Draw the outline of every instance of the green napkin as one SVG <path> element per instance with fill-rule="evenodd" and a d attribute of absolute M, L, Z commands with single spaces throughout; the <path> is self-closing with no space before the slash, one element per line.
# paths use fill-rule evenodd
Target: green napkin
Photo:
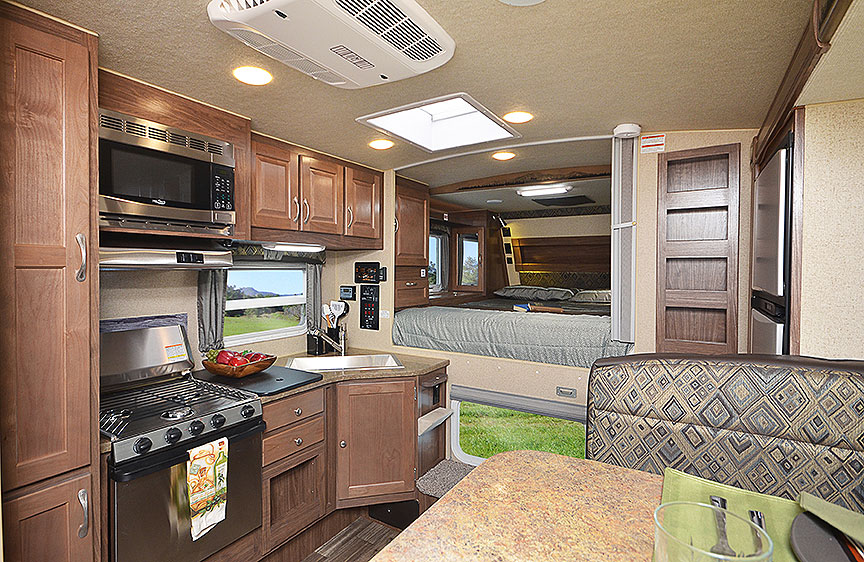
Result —
<path fill-rule="evenodd" d="M 688 501 L 709 504 L 711 495 L 721 496 L 727 499 L 727 510 L 749 521 L 748 510 L 757 510 L 762 512 L 765 518 L 767 533 L 774 543 L 773 562 L 797 562 L 790 545 L 790 531 L 793 519 L 803 511 L 795 501 L 750 491 L 696 477 L 670 468 L 665 468 L 661 502 Z M 709 516 L 706 522 L 684 521 L 680 524 L 693 528 L 703 529 L 713 537 L 716 533 L 713 518 Z"/>
<path fill-rule="evenodd" d="M 811 513 L 820 519 L 852 538 L 860 542 L 864 542 L 864 514 L 857 513 L 817 497 L 807 492 L 802 492 L 799 496 L 798 502 L 802 509 Z"/>

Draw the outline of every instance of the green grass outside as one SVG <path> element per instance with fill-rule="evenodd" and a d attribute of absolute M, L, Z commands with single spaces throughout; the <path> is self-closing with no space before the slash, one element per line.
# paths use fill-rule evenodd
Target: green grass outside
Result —
<path fill-rule="evenodd" d="M 300 322 L 300 318 L 295 315 L 283 313 L 273 313 L 257 316 L 240 316 L 232 317 L 227 315 L 224 319 L 224 336 L 230 336 L 255 332 L 297 326 Z"/>
<path fill-rule="evenodd" d="M 460 446 L 465 453 L 485 458 L 500 452 L 516 450 L 530 450 L 550 452 L 573 457 L 584 458 L 585 452 L 585 429 L 582 423 L 467 402 L 462 402 L 459 409 L 460 437 Z"/>

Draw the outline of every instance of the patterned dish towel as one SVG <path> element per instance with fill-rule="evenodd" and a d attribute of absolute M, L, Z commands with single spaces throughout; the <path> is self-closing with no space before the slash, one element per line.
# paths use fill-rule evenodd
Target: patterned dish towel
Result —
<path fill-rule="evenodd" d="M 227 499 L 228 445 L 228 438 L 223 438 L 189 450 L 189 459 L 187 463 L 187 482 L 189 499 L 192 541 L 197 540 L 225 518 Z"/>

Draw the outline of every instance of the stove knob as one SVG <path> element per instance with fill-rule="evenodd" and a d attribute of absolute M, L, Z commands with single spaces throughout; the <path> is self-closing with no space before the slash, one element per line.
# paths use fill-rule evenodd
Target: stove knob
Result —
<path fill-rule="evenodd" d="M 190 423 L 189 430 L 190 434 L 195 435 L 202 433 L 205 428 L 205 426 L 201 421 L 197 420 Z"/>
<path fill-rule="evenodd" d="M 167 443 L 172 444 L 178 442 L 182 437 L 182 433 L 180 429 L 175 428 L 171 428 L 166 431 L 165 435 L 165 439 Z"/>
<path fill-rule="evenodd" d="M 240 413 L 243 418 L 249 418 L 253 416 L 255 412 L 255 408 L 253 406 L 249 405 L 244 405 L 246 406 L 243 406 Z"/>
<path fill-rule="evenodd" d="M 140 437 L 133 445 L 133 451 L 138 454 L 145 454 L 150 450 L 152 446 L 152 442 L 149 438 L 145 437 Z"/>
<path fill-rule="evenodd" d="M 211 417 L 210 423 L 213 428 L 218 429 L 225 424 L 226 418 L 221 414 L 216 414 Z"/>

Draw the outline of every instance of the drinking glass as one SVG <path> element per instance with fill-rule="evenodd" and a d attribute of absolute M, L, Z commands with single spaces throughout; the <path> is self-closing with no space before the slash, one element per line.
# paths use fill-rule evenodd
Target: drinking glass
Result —
<path fill-rule="evenodd" d="M 705 504 L 692 502 L 670 502 L 659 506 L 654 512 L 655 536 L 654 562 L 771 562 L 773 553 L 773 542 L 764 530 L 751 522 L 729 511 Z M 723 541 L 718 530 L 718 517 L 725 521 L 726 535 L 727 541 Z"/>

